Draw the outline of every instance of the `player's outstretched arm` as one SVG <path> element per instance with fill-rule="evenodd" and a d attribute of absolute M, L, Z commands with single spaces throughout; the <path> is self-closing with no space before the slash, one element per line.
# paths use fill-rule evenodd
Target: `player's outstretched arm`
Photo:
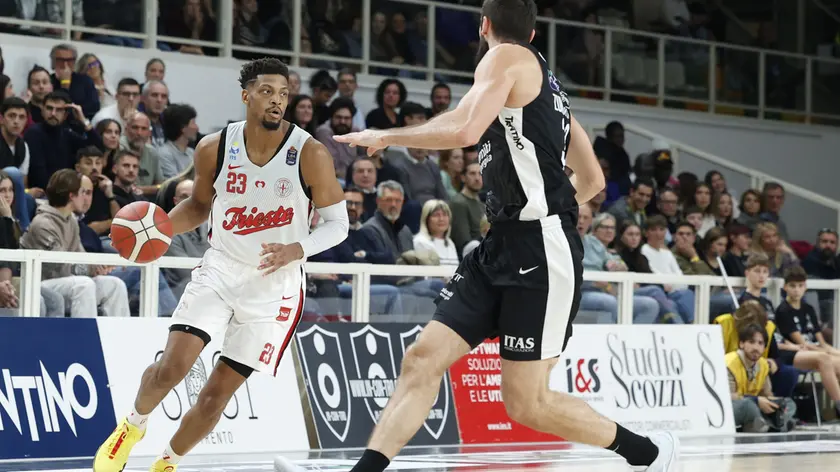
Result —
<path fill-rule="evenodd" d="M 174 234 L 180 234 L 192 230 L 207 221 L 215 193 L 214 184 L 217 162 L 217 155 L 220 137 L 220 133 L 214 133 L 203 138 L 196 147 L 194 155 L 195 176 L 192 196 L 180 202 L 169 214 Z"/>
<path fill-rule="evenodd" d="M 370 130 L 333 137 L 336 141 L 371 148 L 369 152 L 389 146 L 400 146 L 436 150 L 451 149 L 475 145 L 486 130 L 496 118 L 504 106 L 519 74 L 519 68 L 528 63 L 517 59 L 524 53 L 521 47 L 507 44 L 502 44 L 488 52 L 476 69 L 473 85 L 454 110 L 444 113 L 421 125 L 383 130 Z"/>
<path fill-rule="evenodd" d="M 571 119 L 570 141 L 567 156 L 567 165 L 575 172 L 571 179 L 576 191 L 576 201 L 580 204 L 587 202 L 597 195 L 606 185 L 604 175 L 586 132 L 573 115 Z"/>

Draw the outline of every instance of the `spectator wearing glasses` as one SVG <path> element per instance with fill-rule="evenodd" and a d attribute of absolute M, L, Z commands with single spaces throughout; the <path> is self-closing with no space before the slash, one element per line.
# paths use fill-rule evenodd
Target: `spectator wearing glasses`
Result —
<path fill-rule="evenodd" d="M 105 74 L 104 67 L 98 57 L 95 54 L 87 53 L 80 57 L 76 64 L 76 73 L 86 75 L 92 80 L 97 91 L 100 102 L 100 108 L 111 105 L 116 102 L 113 93 L 109 90 L 105 81 Z"/>
<path fill-rule="evenodd" d="M 140 98 L 140 85 L 134 78 L 124 78 L 119 82 L 117 87 L 116 102 L 108 106 L 101 108 L 99 112 L 95 115 L 92 121 L 94 126 L 107 119 L 113 120 L 120 124 L 121 128 L 125 128 L 125 124 L 128 118 L 132 116 L 137 110 Z"/>
<path fill-rule="evenodd" d="M 93 118 L 100 108 L 99 94 L 92 79 L 86 75 L 74 72 L 73 68 L 77 60 L 77 51 L 74 46 L 67 44 L 60 44 L 53 47 L 50 53 L 51 64 L 54 72 L 51 77 L 54 90 L 64 89 L 70 98 L 70 102 L 80 106 L 84 117 L 88 119 Z"/>
<path fill-rule="evenodd" d="M 673 243 L 673 238 L 680 220 L 679 209 L 679 197 L 677 192 L 669 188 L 661 190 L 657 204 L 658 213 L 666 219 L 665 243 L 669 246 Z"/>

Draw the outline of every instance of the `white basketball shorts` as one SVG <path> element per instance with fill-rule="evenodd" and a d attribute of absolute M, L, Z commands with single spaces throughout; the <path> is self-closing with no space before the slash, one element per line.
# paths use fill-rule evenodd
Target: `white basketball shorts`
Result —
<path fill-rule="evenodd" d="M 281 269 L 267 276 L 255 267 L 235 260 L 212 247 L 205 254 L 200 265 L 192 271 L 192 276 L 172 317 L 171 325 L 184 325 L 200 329 L 212 338 L 225 331 L 221 355 L 259 371 L 276 374 L 282 355 L 291 342 L 293 334 L 300 320 L 304 302 L 306 278 L 302 266 L 297 264 L 292 267 Z"/>

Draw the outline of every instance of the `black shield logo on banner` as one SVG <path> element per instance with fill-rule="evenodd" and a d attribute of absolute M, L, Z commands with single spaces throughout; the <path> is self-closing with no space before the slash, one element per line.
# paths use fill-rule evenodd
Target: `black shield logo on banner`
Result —
<path fill-rule="evenodd" d="M 351 400 L 346 367 L 347 363 L 342 352 L 338 334 L 322 329 L 316 324 L 305 331 L 296 333 L 301 363 L 307 378 L 307 383 L 314 410 L 333 435 L 342 443 L 347 439 L 351 421 Z"/>
<path fill-rule="evenodd" d="M 449 373 L 447 369 L 442 380 L 434 403 L 423 425 L 426 431 L 436 440 L 439 440 L 445 429 L 449 415 L 450 403 L 450 397 L 448 389 L 450 384 Z M 417 325 L 408 331 L 400 333 L 400 337 L 402 348 L 402 355 L 404 356 L 409 346 L 416 341 L 423 328 Z"/>
<path fill-rule="evenodd" d="M 351 393 L 354 398 L 362 398 L 373 421 L 377 423 L 384 408 L 395 388 L 398 371 L 390 334 L 375 328 L 371 325 L 364 325 L 361 329 L 350 334 L 351 345 L 356 376 L 356 380 L 351 380 Z"/>

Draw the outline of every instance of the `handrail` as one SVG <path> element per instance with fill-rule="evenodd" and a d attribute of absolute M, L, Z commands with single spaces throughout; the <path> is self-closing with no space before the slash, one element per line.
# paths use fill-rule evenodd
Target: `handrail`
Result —
<path fill-rule="evenodd" d="M 840 23 L 840 16 L 829 8 L 820 0 L 811 0 L 812 3 L 818 8 L 823 11 L 823 13 L 836 21 L 834 22 Z"/>
<path fill-rule="evenodd" d="M 816 61 L 840 65 L 840 59 L 769 50 L 735 44 L 722 43 L 589 23 L 539 16 L 538 21 L 548 25 L 548 38 L 556 39 L 558 26 L 599 31 L 605 35 L 605 57 L 602 72 L 603 87 L 568 82 L 569 89 L 599 92 L 603 100 L 610 100 L 616 94 L 655 98 L 659 107 L 666 107 L 666 102 L 677 101 L 689 105 L 697 104 L 708 105 L 709 113 L 716 113 L 718 104 L 725 104 L 716 97 L 715 73 L 721 51 L 742 51 L 759 56 L 759 69 L 755 79 L 759 85 L 758 104 L 741 104 L 725 103 L 726 107 L 736 106 L 745 110 L 758 109 L 758 119 L 774 118 L 765 116 L 765 112 L 794 116 L 804 116 L 807 123 L 824 119 L 828 122 L 840 122 L 840 113 L 834 115 L 813 113 L 811 102 L 819 98 L 812 95 L 813 81 L 812 67 Z M 233 44 L 232 33 L 226 30 L 214 42 L 171 37 L 160 34 L 156 24 L 158 1 L 146 0 L 144 4 L 143 33 L 135 33 L 73 25 L 70 11 L 65 11 L 65 22 L 56 24 L 0 17 L 0 24 L 24 25 L 63 31 L 62 38 L 67 41 L 71 36 L 70 31 L 146 39 L 143 47 L 156 48 L 159 39 L 173 43 L 220 48 L 220 57 L 229 58 L 235 50 L 271 54 L 289 54 L 285 51 Z M 648 93 L 638 87 L 629 86 L 621 90 L 613 88 L 613 56 L 619 57 L 612 46 L 615 34 L 651 39 L 657 42 L 657 81 L 659 85 L 656 93 Z M 709 60 L 707 80 L 708 96 L 703 98 L 673 95 L 663 82 L 667 80 L 665 44 L 686 43 L 709 49 Z M 767 55 L 794 58 L 804 62 L 805 72 L 806 105 L 804 110 L 778 110 L 765 106 L 764 69 Z M 369 51 L 370 40 L 369 15 L 362 19 L 362 58 L 339 57 L 320 54 L 309 54 L 300 52 L 300 15 L 292 15 L 292 65 L 299 65 L 302 59 L 326 60 L 359 65 L 364 73 L 372 66 L 425 74 L 428 80 L 433 80 L 437 73 L 455 77 L 471 78 L 472 72 L 441 69 L 434 59 L 434 48 L 430 42 L 426 51 L 432 53 L 425 66 L 374 62 L 370 60 Z M 436 27 L 434 13 L 439 9 L 479 13 L 480 8 L 429 0 L 395 0 L 408 4 L 427 7 L 430 16 L 428 24 L 429 32 Z M 226 17 L 220 19 L 220 25 L 230 25 L 229 17 L 233 9 L 220 8 L 218 15 Z M 558 47 L 553 41 L 547 51 L 549 63 L 554 64 Z M 362 0 L 362 12 L 371 13 L 371 0 Z M 301 13 L 301 0 L 294 0 L 293 12 Z M 225 0 L 224 6 L 233 4 L 230 0 Z"/>
<path fill-rule="evenodd" d="M 750 176 L 756 177 L 763 181 L 775 181 L 785 187 L 786 192 L 790 193 L 832 209 L 840 211 L 840 202 L 824 196 L 805 188 L 756 170 L 715 155 L 695 147 L 648 130 L 631 123 L 622 124 L 626 130 L 653 140 L 658 139 L 664 140 L 673 146 L 701 159 L 708 161 L 719 167 Z M 602 131 L 604 127 L 595 127 L 595 131 Z"/>
<path fill-rule="evenodd" d="M 142 271 L 141 316 L 156 317 L 157 304 L 159 268 L 193 268 L 199 264 L 200 258 L 178 257 L 164 257 L 152 263 L 142 265 L 129 262 L 114 254 L 78 253 L 0 249 L 0 261 L 13 261 L 21 263 L 21 311 L 24 316 L 37 316 L 41 281 L 41 265 L 45 263 L 58 263 L 123 266 L 140 266 Z M 695 319 L 698 324 L 709 323 L 709 304 L 711 288 L 726 286 L 725 278 L 717 276 L 705 276 L 650 274 L 618 272 L 584 271 L 584 280 L 594 282 L 601 281 L 619 284 L 619 324 L 632 324 L 634 284 L 676 284 L 696 287 L 696 306 Z M 394 276 L 451 277 L 455 272 L 456 266 L 420 266 L 326 263 L 306 263 L 307 272 L 315 274 L 353 274 L 353 321 L 368 322 L 370 315 L 370 277 L 379 275 Z M 840 280 L 808 280 L 808 289 L 832 290 L 835 298 L 833 318 L 836 326 L 840 325 Z M 772 278 L 768 284 L 768 293 L 771 300 L 779 301 L 783 280 Z M 745 286 L 745 278 L 729 278 L 733 287 Z M 836 341 L 840 341 L 840 333 L 836 333 Z"/>

